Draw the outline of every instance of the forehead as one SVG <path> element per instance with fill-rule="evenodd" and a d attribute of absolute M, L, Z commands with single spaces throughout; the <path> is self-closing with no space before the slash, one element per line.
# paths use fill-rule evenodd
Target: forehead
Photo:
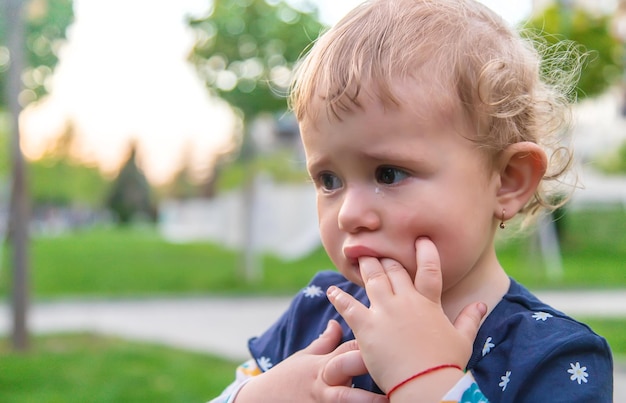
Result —
<path fill-rule="evenodd" d="M 366 113 L 376 110 L 380 110 L 384 113 L 392 111 L 412 115 L 416 124 L 443 123 L 466 126 L 468 120 L 460 101 L 454 90 L 452 85 L 446 85 L 444 80 L 436 80 L 432 74 L 429 78 L 423 75 L 418 77 L 409 77 L 392 79 L 387 87 L 381 87 L 376 82 L 368 81 L 360 84 L 358 90 L 347 92 L 340 97 L 329 99 L 319 94 L 312 97 L 306 114 L 300 117 L 300 124 L 305 127 L 310 125 L 317 126 L 320 122 L 331 123 L 340 122 L 350 116 Z"/>

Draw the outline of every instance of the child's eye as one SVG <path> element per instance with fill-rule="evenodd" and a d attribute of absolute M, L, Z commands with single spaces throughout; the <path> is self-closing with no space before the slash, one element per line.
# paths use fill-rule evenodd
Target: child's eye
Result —
<path fill-rule="evenodd" d="M 341 187 L 342 183 L 340 179 L 335 175 L 331 173 L 323 173 L 318 176 L 318 182 L 320 187 L 327 191 L 331 191 Z"/>
<path fill-rule="evenodd" d="M 375 175 L 378 182 L 384 184 L 393 184 L 403 180 L 410 175 L 406 172 L 397 168 L 385 166 L 386 167 L 381 167 L 377 168 Z"/>

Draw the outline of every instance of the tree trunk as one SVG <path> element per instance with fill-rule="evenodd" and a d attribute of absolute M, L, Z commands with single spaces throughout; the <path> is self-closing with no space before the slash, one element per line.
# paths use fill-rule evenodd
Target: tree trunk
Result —
<path fill-rule="evenodd" d="M 12 246 L 13 270 L 12 304 L 13 316 L 13 326 L 12 339 L 14 350 L 27 350 L 29 346 L 29 336 L 27 326 L 27 316 L 29 301 L 28 248 L 28 233 L 29 211 L 24 161 L 20 146 L 20 132 L 19 117 L 22 108 L 19 102 L 19 95 L 22 89 L 21 75 L 24 70 L 24 30 L 23 9 L 22 0 L 6 0 L 6 10 L 7 42 L 10 55 L 10 64 L 7 76 L 7 103 L 11 117 L 12 159 L 13 164 L 11 194 L 9 214 L 9 233 Z"/>
<path fill-rule="evenodd" d="M 247 284 L 255 283 L 261 280 L 262 276 L 262 265 L 256 250 L 258 242 L 255 238 L 257 234 L 257 230 L 255 226 L 256 219 L 255 215 L 256 193 L 256 175 L 254 163 L 255 155 L 255 150 L 254 141 L 250 132 L 251 126 L 247 120 L 244 128 L 245 132 L 242 144 L 241 159 L 244 166 L 244 180 L 242 192 L 242 235 L 243 239 L 240 260 L 239 274 Z"/>

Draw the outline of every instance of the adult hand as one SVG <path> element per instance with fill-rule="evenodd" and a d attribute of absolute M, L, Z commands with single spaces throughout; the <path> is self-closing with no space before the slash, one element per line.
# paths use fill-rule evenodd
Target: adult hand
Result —
<path fill-rule="evenodd" d="M 253 378 L 244 386 L 235 399 L 236 403 L 265 401 L 290 403 L 295 402 L 361 403 L 387 403 L 388 399 L 382 395 L 356 388 L 352 388 L 352 377 L 368 373 L 362 359 L 355 340 L 349 341 L 339 345 L 342 335 L 341 326 L 335 321 L 330 321 L 327 328 L 321 336 L 304 349 L 294 354 L 264 373 Z"/>
<path fill-rule="evenodd" d="M 417 272 L 413 282 L 404 267 L 392 259 L 380 259 L 365 257 L 359 259 L 361 273 L 370 302 L 370 308 L 366 307 L 350 295 L 335 287 L 328 288 L 328 296 L 331 302 L 353 330 L 366 366 L 374 380 L 385 392 L 410 376 L 424 370 L 444 364 L 453 364 L 465 368 L 471 355 L 473 343 L 482 318 L 486 312 L 486 306 L 479 302 L 465 307 L 453 324 L 446 316 L 441 306 L 442 278 L 438 251 L 431 239 L 421 238 L 416 241 Z M 463 375 L 460 370 L 457 375 L 457 379 Z"/>

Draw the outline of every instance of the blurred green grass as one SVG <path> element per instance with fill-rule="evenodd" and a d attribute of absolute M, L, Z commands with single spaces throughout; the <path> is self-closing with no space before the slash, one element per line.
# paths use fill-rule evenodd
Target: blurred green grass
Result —
<path fill-rule="evenodd" d="M 240 258 L 237 252 L 225 249 L 210 243 L 199 242 L 180 244 L 170 243 L 161 238 L 154 228 L 137 228 L 99 228 L 68 233 L 55 237 L 38 237 L 32 240 L 30 252 L 32 289 L 34 298 L 73 297 L 131 297 L 211 293 L 290 293 L 302 286 L 315 271 L 332 267 L 321 249 L 299 261 L 286 262 L 271 256 L 261 257 L 266 277 L 258 284 L 246 284 L 240 280 L 237 274 Z M 5 246 L 4 267 L 0 275 L 0 293 L 6 294 L 9 290 L 11 272 L 7 268 L 10 263 L 10 251 Z"/>
<path fill-rule="evenodd" d="M 100 228 L 71 232 L 55 237 L 34 237 L 30 251 L 32 294 L 34 298 L 75 297 L 130 297 L 189 294 L 229 294 L 246 293 L 269 294 L 291 294 L 307 283 L 316 271 L 332 268 L 332 264 L 321 248 L 306 257 L 293 261 L 284 261 L 269 255 L 259 257 L 264 278 L 256 284 L 247 284 L 239 279 L 237 273 L 240 257 L 237 252 L 204 242 L 179 244 L 169 243 L 160 237 L 155 228 Z M 531 289 L 550 288 L 607 288 L 626 287 L 626 211 L 619 209 L 567 212 L 562 219 L 563 233 L 561 248 L 564 271 L 562 278 L 552 278 L 542 265 L 539 253 L 532 237 L 513 238 L 498 243 L 498 256 L 508 273 Z M 10 249 L 5 246 L 0 281 L 0 294 L 7 295 L 10 285 Z"/>
<path fill-rule="evenodd" d="M 512 239 L 500 245 L 498 255 L 502 265 L 514 278 L 532 289 L 587 288 L 617 288 L 626 287 L 626 209 L 616 204 L 613 209 L 606 207 L 594 210 L 565 211 L 559 218 L 559 224 L 561 228 L 560 245 L 563 266 L 562 277 L 558 278 L 551 277 L 541 261 L 537 241 L 531 237 Z"/>
<path fill-rule="evenodd" d="M 215 396 L 234 379 L 235 363 L 203 354 L 188 352 L 157 345 L 130 342 L 114 338 L 85 334 L 57 335 L 34 338 L 31 350 L 25 354 L 11 351 L 6 340 L 0 340 L 0 401 L 6 403 L 30 403 L 34 402 L 51 403 L 118 402 L 161 402 L 174 403 L 204 402 Z"/>
<path fill-rule="evenodd" d="M 587 318 L 581 317 L 577 319 L 591 327 L 596 333 L 606 338 L 611 348 L 614 355 L 622 362 L 626 361 L 626 337 L 624 334 L 624 329 L 626 329 L 626 318 Z"/>

